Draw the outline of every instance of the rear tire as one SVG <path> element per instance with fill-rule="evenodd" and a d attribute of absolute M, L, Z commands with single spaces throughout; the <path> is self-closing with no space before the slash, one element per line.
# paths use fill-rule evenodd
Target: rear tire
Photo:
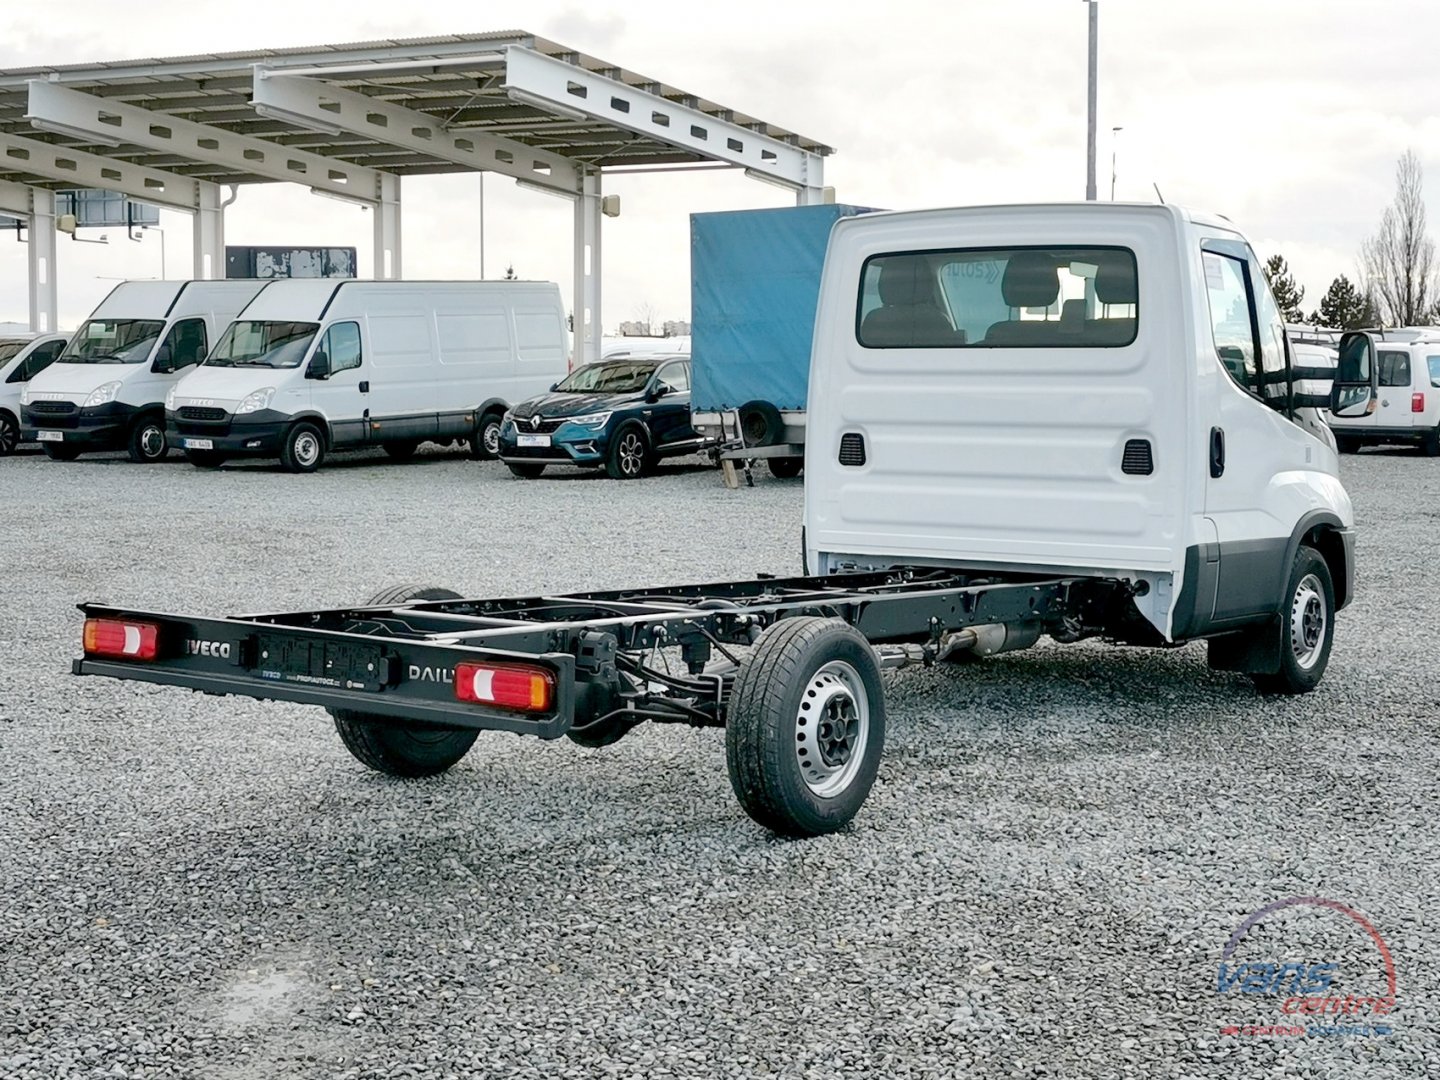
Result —
<path fill-rule="evenodd" d="M 652 467 L 651 450 L 643 430 L 638 424 L 630 423 L 620 429 L 611 439 L 605 465 L 607 475 L 614 480 L 634 480 L 645 476 Z"/>
<path fill-rule="evenodd" d="M 1360 441 L 1356 438 L 1352 436 L 1342 436 L 1336 435 L 1337 452 L 1341 454 L 1354 454 L 1358 452 L 1360 448 Z"/>
<path fill-rule="evenodd" d="M 1263 632 L 1279 634 L 1280 671 L 1252 676 L 1260 692 L 1291 695 L 1309 692 L 1319 684 L 1327 667 L 1333 641 L 1335 606 L 1333 582 L 1325 559 L 1313 548 L 1302 546 L 1298 549 L 1286 586 L 1286 605 L 1275 625 L 1267 626 Z"/>
<path fill-rule="evenodd" d="M 390 441 L 382 443 L 382 448 L 389 457 L 397 461 L 408 461 L 414 457 L 418 449 L 419 442 L 411 439 L 402 441 Z"/>
<path fill-rule="evenodd" d="M 200 450 L 185 450 L 184 455 L 189 463 L 197 468 L 206 469 L 215 469 L 220 467 L 227 459 L 226 455 L 220 452 Z"/>
<path fill-rule="evenodd" d="M 6 411 L 0 409 L 0 456 L 7 456 L 14 453 L 20 441 L 20 427 L 14 416 Z"/>
<path fill-rule="evenodd" d="M 128 456 L 132 462 L 147 464 L 161 461 L 166 457 L 169 450 L 163 419 L 153 416 L 142 416 L 131 428 L 127 448 Z"/>
<path fill-rule="evenodd" d="M 515 477 L 523 479 L 537 479 L 544 473 L 546 466 L 542 464 L 533 464 L 517 462 L 506 462 L 507 468 Z"/>
<path fill-rule="evenodd" d="M 785 480 L 797 478 L 802 472 L 805 460 L 801 457 L 767 458 L 767 466 L 772 476 L 777 479 Z"/>
<path fill-rule="evenodd" d="M 478 731 L 409 723 L 389 717 L 349 710 L 329 709 L 343 744 L 358 761 L 375 771 L 402 778 L 415 778 L 439 775 L 463 758 L 478 737 Z M 460 595 L 448 589 L 413 584 L 396 586 L 381 591 L 369 599 L 369 605 L 401 604 L 415 600 L 459 599 Z"/>
<path fill-rule="evenodd" d="M 803 616 L 784 619 L 765 632 L 739 667 L 726 711 L 726 754 L 732 788 L 745 812 L 760 825 L 785 836 L 813 836 L 836 831 L 848 824 L 862 806 L 875 779 L 883 751 L 885 720 L 883 688 L 874 651 L 863 635 L 842 620 Z"/>
<path fill-rule="evenodd" d="M 480 419 L 476 431 L 469 440 L 470 456 L 476 460 L 492 460 L 498 457 L 500 441 L 501 414 L 487 411 Z"/>
<path fill-rule="evenodd" d="M 41 443 L 43 451 L 47 457 L 53 460 L 67 462 L 76 460 L 80 455 L 81 451 L 77 448 L 63 443 L 47 443 Z"/>
<path fill-rule="evenodd" d="M 293 473 L 310 473 L 318 469 L 325 457 L 325 439 L 320 429 L 313 422 L 303 421 L 296 424 L 287 432 L 280 451 L 280 460 L 285 469 Z"/>
<path fill-rule="evenodd" d="M 1440 457 L 1440 427 L 1433 429 L 1427 434 L 1422 442 L 1422 451 L 1426 456 L 1435 457 Z"/>
<path fill-rule="evenodd" d="M 759 447 L 773 445 L 780 442 L 784 431 L 783 421 L 777 408 L 768 401 L 754 400 L 743 405 L 737 410 L 740 433 L 745 447 Z"/>

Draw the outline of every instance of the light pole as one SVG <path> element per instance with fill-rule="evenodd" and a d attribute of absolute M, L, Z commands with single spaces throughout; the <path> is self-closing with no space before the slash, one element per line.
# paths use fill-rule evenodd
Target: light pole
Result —
<path fill-rule="evenodd" d="M 1114 126 L 1112 129 L 1112 167 L 1110 201 L 1115 201 L 1116 176 L 1117 146 L 1118 142 L 1117 135 L 1123 130 L 1123 126 Z"/>
<path fill-rule="evenodd" d="M 1087 170 L 1086 201 L 1097 200 L 1096 167 L 1097 78 L 1098 42 L 1098 0 L 1084 0 L 1089 10 L 1088 77 Z"/>

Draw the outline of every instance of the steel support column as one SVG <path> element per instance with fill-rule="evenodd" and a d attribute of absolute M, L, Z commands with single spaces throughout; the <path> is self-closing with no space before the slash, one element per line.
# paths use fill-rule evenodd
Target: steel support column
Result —
<path fill-rule="evenodd" d="M 25 218 L 27 231 L 29 319 L 30 330 L 38 333 L 51 332 L 57 328 L 58 295 L 55 265 L 56 249 L 55 204 L 54 194 L 51 190 L 0 180 L 0 211 Z"/>
<path fill-rule="evenodd" d="M 219 185 L 202 181 L 197 186 L 197 203 L 193 219 L 193 279 L 205 280 L 225 277 L 224 250 L 224 214 Z"/>
<path fill-rule="evenodd" d="M 381 172 L 378 188 L 379 200 L 374 206 L 374 266 L 373 275 L 376 280 L 393 280 L 402 278 L 401 241 L 401 193 L 400 176 Z"/>
<path fill-rule="evenodd" d="M 573 366 L 600 360 L 601 344 L 601 174 L 597 171 L 587 170 L 582 174 L 580 196 L 574 202 L 574 238 Z"/>

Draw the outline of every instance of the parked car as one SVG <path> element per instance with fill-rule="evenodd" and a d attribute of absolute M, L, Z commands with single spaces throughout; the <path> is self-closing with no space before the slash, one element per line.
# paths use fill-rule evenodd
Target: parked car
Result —
<path fill-rule="evenodd" d="M 567 347 L 563 305 L 556 284 L 518 281 L 453 282 L 280 279 L 268 284 L 225 331 L 207 361 L 173 388 L 166 403 L 167 432 L 196 467 L 212 468 L 233 457 L 277 457 L 291 472 L 313 472 L 331 451 L 379 446 L 398 461 L 412 458 L 421 442 L 468 442 L 474 458 L 494 458 L 502 415 L 512 402 L 531 396 L 565 372 Z"/>
<path fill-rule="evenodd" d="M 43 333 L 0 337 L 0 457 L 12 454 L 20 443 L 21 397 L 31 379 L 45 369 L 62 353 L 69 338 L 68 333 Z"/>
<path fill-rule="evenodd" d="M 1376 341 L 1379 376 L 1378 401 L 1367 415 L 1343 418 L 1327 417 L 1341 452 L 1352 453 L 1365 445 L 1404 443 L 1417 444 L 1428 456 L 1440 456 L 1440 328 L 1405 328 L 1371 332 Z"/>
<path fill-rule="evenodd" d="M 522 402 L 505 415 L 499 437 L 499 455 L 516 477 L 538 478 L 550 464 L 603 468 L 612 479 L 631 480 L 646 475 L 660 458 L 693 453 L 704 444 L 690 424 L 690 362 L 687 356 L 635 357 L 603 361 L 579 367 L 547 393 Z"/>

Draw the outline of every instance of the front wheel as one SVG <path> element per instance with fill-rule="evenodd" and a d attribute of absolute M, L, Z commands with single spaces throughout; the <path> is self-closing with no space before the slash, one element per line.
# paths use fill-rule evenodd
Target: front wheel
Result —
<path fill-rule="evenodd" d="M 633 480 L 644 476 L 650 467 L 650 451 L 644 435 L 638 426 L 632 424 L 621 429 L 611 441 L 606 460 L 606 473 L 610 478 L 618 480 Z"/>
<path fill-rule="evenodd" d="M 1286 586 L 1287 603 L 1275 625 L 1266 632 L 1279 634 L 1279 671 L 1253 676 L 1257 688 L 1268 693 L 1299 694 L 1312 690 L 1319 684 L 1327 667 L 1333 641 L 1335 604 L 1333 583 L 1328 566 L 1322 556 L 1313 548 L 1303 546 L 1298 549 Z"/>
<path fill-rule="evenodd" d="M 142 417 L 131 429 L 127 449 L 130 460 L 139 463 L 153 463 L 163 460 L 168 452 L 168 445 L 163 421 L 154 417 Z"/>
<path fill-rule="evenodd" d="M 726 712 L 726 756 L 732 788 L 745 811 L 761 825 L 781 835 L 812 836 L 838 831 L 851 821 L 864 802 L 876 777 L 883 750 L 885 719 L 883 688 L 874 651 L 863 635 L 839 619 L 799 616 L 784 619 L 765 632 L 739 667 Z"/>
<path fill-rule="evenodd" d="M 8 412 L 0 410 L 0 456 L 7 456 L 14 453 L 20 441 L 20 428 L 15 418 Z"/>
<path fill-rule="evenodd" d="M 289 430 L 281 447 L 280 460 L 285 469 L 294 473 L 313 473 L 322 463 L 325 453 L 324 437 L 319 428 L 311 422 L 301 421 Z"/>

